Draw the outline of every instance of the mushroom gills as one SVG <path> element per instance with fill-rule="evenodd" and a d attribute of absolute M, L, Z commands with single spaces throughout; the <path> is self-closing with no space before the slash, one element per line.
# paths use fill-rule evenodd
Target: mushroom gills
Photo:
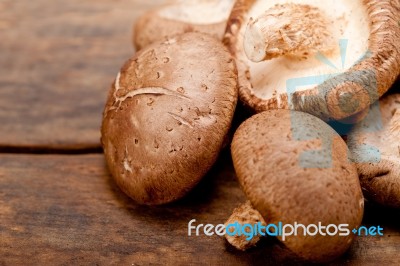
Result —
<path fill-rule="evenodd" d="M 311 0 L 301 1 L 297 0 L 289 4 L 285 1 L 256 1 L 246 17 L 254 19 L 248 27 L 241 27 L 240 37 L 249 54 L 260 46 L 260 34 L 264 38 L 275 33 L 280 34 L 280 39 L 272 37 L 276 44 L 269 53 L 262 49 L 250 56 L 255 61 L 265 60 L 261 62 L 253 62 L 244 54 L 242 58 L 249 67 L 250 77 L 254 94 L 261 99 L 269 99 L 281 94 L 289 92 L 288 81 L 293 80 L 296 85 L 296 91 L 308 90 L 329 77 L 342 73 L 364 57 L 368 50 L 368 41 L 370 29 L 367 10 L 362 1 L 335 0 L 323 1 Z M 267 34 L 262 28 L 266 22 L 274 24 L 272 33 Z M 313 33 L 318 32 L 319 38 L 308 40 L 306 28 Z M 315 25 L 315 20 L 324 22 L 326 28 L 324 31 L 324 25 Z M 290 21 L 290 32 L 285 29 Z M 291 14 L 296 14 L 296 19 L 290 18 Z M 266 48 L 265 43 L 261 42 L 261 47 Z M 317 10 L 321 11 L 320 15 L 315 15 Z M 270 17 L 269 21 L 265 18 L 266 14 Z M 276 15 L 271 19 L 271 13 Z M 249 43 L 246 43 L 246 33 Z M 351 19 L 355 17 L 360 19 Z"/>
<path fill-rule="evenodd" d="M 286 4 L 284 5 L 277 5 L 269 9 L 256 19 L 250 18 L 244 37 L 244 50 L 248 58 L 253 62 L 257 62 L 287 55 L 303 58 L 321 52 L 327 53 L 335 48 L 333 39 L 331 33 L 331 26 L 323 11 L 315 7 L 301 4 Z"/>

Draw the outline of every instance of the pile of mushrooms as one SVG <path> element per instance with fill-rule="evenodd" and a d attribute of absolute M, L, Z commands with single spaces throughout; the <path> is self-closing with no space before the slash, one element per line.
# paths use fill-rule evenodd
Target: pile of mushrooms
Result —
<path fill-rule="evenodd" d="M 124 192 L 138 203 L 147 205 L 164 204 L 182 198 L 198 183 L 216 161 L 231 126 L 238 99 L 257 114 L 244 122 L 236 132 L 231 145 L 233 163 L 240 184 L 249 200 L 236 208 L 227 223 L 260 223 L 347 224 L 352 228 L 360 227 L 364 210 L 364 194 L 367 199 L 388 206 L 400 208 L 400 98 L 397 94 L 378 101 L 389 89 L 400 73 L 400 2 L 396 0 L 335 0 L 321 1 L 311 0 L 273 1 L 251 0 L 194 0 L 189 1 L 175 1 L 150 11 L 139 18 L 134 27 L 134 45 L 138 52 L 124 64 L 112 85 L 103 114 L 102 143 L 108 167 L 115 181 Z M 308 261 L 319 262 L 331 261 L 345 252 L 353 241 L 354 236 L 289 236 L 283 243 L 289 251 Z M 329 121 L 351 121 L 355 123 L 347 138 L 347 143 L 328 125 Z M 228 242 L 239 249 L 245 250 L 256 245 L 259 237 L 248 241 L 242 236 L 226 236 Z"/>

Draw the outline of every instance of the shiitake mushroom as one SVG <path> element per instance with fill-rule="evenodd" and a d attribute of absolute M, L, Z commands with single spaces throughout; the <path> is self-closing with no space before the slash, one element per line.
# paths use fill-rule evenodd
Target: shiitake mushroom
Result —
<path fill-rule="evenodd" d="M 197 33 L 187 33 L 170 38 L 166 41 L 148 46 L 136 54 L 124 65 L 111 88 L 103 115 L 102 134 L 102 143 L 109 169 L 116 182 L 125 193 L 138 202 L 144 204 L 163 204 L 179 199 L 195 186 L 215 162 L 230 127 L 237 101 L 237 72 L 233 58 L 221 42 L 207 34 Z"/>

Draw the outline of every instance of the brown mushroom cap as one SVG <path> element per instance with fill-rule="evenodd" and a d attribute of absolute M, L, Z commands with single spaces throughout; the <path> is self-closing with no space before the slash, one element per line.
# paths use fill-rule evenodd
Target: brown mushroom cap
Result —
<path fill-rule="evenodd" d="M 399 25 L 400 17 L 400 0 L 338 0 L 321 1 L 311 0 L 301 1 L 302 4 L 318 7 L 330 23 L 327 29 L 332 32 L 332 38 L 337 49 L 328 53 L 320 52 L 339 69 L 331 68 L 328 63 L 316 58 L 314 53 L 303 57 L 288 55 L 283 55 L 272 60 L 255 63 L 248 59 L 244 51 L 244 37 L 250 18 L 256 19 L 268 9 L 282 1 L 242 0 L 237 0 L 230 16 L 224 41 L 237 59 L 239 79 L 239 94 L 241 101 L 257 112 L 276 108 L 297 110 L 310 113 L 324 120 L 341 120 L 357 113 L 367 108 L 388 90 L 400 72 L 400 29 Z M 341 54 L 339 47 L 339 39 L 348 39 L 348 48 L 342 69 Z M 317 86 L 312 77 L 327 74 L 336 75 Z M 297 19 L 286 24 L 289 32 L 293 27 L 308 30 L 310 27 L 296 27 L 296 23 L 303 23 Z M 294 92 L 288 89 L 288 80 L 299 79 Z M 277 32 L 282 34 L 282 39 L 286 42 L 287 37 L 284 29 Z M 280 12 L 278 18 L 282 17 L 288 19 L 287 12 Z M 301 85 L 302 79 L 307 79 L 305 84 Z M 300 3 L 300 1 L 290 1 L 294 3 Z M 314 22 L 312 17 L 308 23 Z"/>
<path fill-rule="evenodd" d="M 367 198 L 386 206 L 400 208 L 400 93 L 387 96 L 379 101 L 379 104 L 374 105 L 371 109 L 367 117 L 353 128 L 348 137 L 348 145 L 353 154 L 353 159 L 356 163 L 361 183 L 364 193 Z"/>
<path fill-rule="evenodd" d="M 133 42 L 136 49 L 139 50 L 154 42 L 159 41 L 169 36 L 195 31 L 207 33 L 221 40 L 224 34 L 227 20 L 234 2 L 234 0 L 193 0 L 191 1 L 176 1 L 172 4 L 168 4 L 144 14 L 136 21 L 134 28 L 134 38 Z"/>
<path fill-rule="evenodd" d="M 322 223 L 322 225 L 335 224 L 348 224 L 350 230 L 357 228 L 361 224 L 364 202 L 355 166 L 348 162 L 346 144 L 334 130 L 318 118 L 305 113 L 280 109 L 276 110 L 265 111 L 250 118 L 241 125 L 235 134 L 231 149 L 234 167 L 243 190 L 253 206 L 259 211 L 267 223 L 278 223 L 289 224 L 300 223 L 305 225 Z M 296 236 L 290 236 L 283 242 L 287 248 L 304 259 L 315 261 L 329 261 L 345 252 L 353 241 L 353 233 L 347 236 L 324 236 L 318 235 L 311 237 L 300 234 Z"/>
<path fill-rule="evenodd" d="M 237 74 L 234 61 L 225 47 L 216 39 L 206 34 L 196 33 L 189 33 L 171 38 L 165 42 L 151 45 L 140 51 L 124 65 L 110 91 L 103 117 L 102 132 L 102 142 L 109 169 L 116 182 L 123 191 L 139 203 L 148 204 L 162 204 L 178 199 L 194 187 L 214 163 L 230 126 L 237 100 Z"/>

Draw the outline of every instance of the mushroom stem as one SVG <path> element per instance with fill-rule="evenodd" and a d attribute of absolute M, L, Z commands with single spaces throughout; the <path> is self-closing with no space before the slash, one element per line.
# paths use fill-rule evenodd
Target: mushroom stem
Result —
<path fill-rule="evenodd" d="M 237 223 L 242 226 L 246 224 L 249 224 L 253 226 L 259 223 L 263 226 L 266 226 L 266 223 L 261 214 L 251 205 L 250 201 L 246 201 L 246 202 L 240 205 L 239 207 L 235 208 L 232 214 L 226 222 L 225 225 L 233 224 Z M 254 231 L 252 238 L 248 241 L 248 236 L 241 234 L 241 235 L 236 232 L 237 234 L 231 236 L 227 234 L 225 236 L 226 240 L 233 246 L 238 249 L 243 251 L 256 245 L 259 240 L 260 240 L 261 236 Z M 251 228 L 246 228 L 246 232 L 250 233 Z M 233 232 L 234 228 L 230 228 L 233 229 L 229 232 Z"/>
<path fill-rule="evenodd" d="M 289 55 L 302 57 L 322 51 L 330 50 L 333 38 L 329 26 L 329 22 L 325 15 L 320 9 L 307 5 L 286 3 L 288 4 L 276 5 L 269 9 L 262 15 L 255 19 L 251 18 L 248 24 L 244 37 L 244 49 L 247 56 L 252 62 L 259 62 L 286 55 Z"/>

